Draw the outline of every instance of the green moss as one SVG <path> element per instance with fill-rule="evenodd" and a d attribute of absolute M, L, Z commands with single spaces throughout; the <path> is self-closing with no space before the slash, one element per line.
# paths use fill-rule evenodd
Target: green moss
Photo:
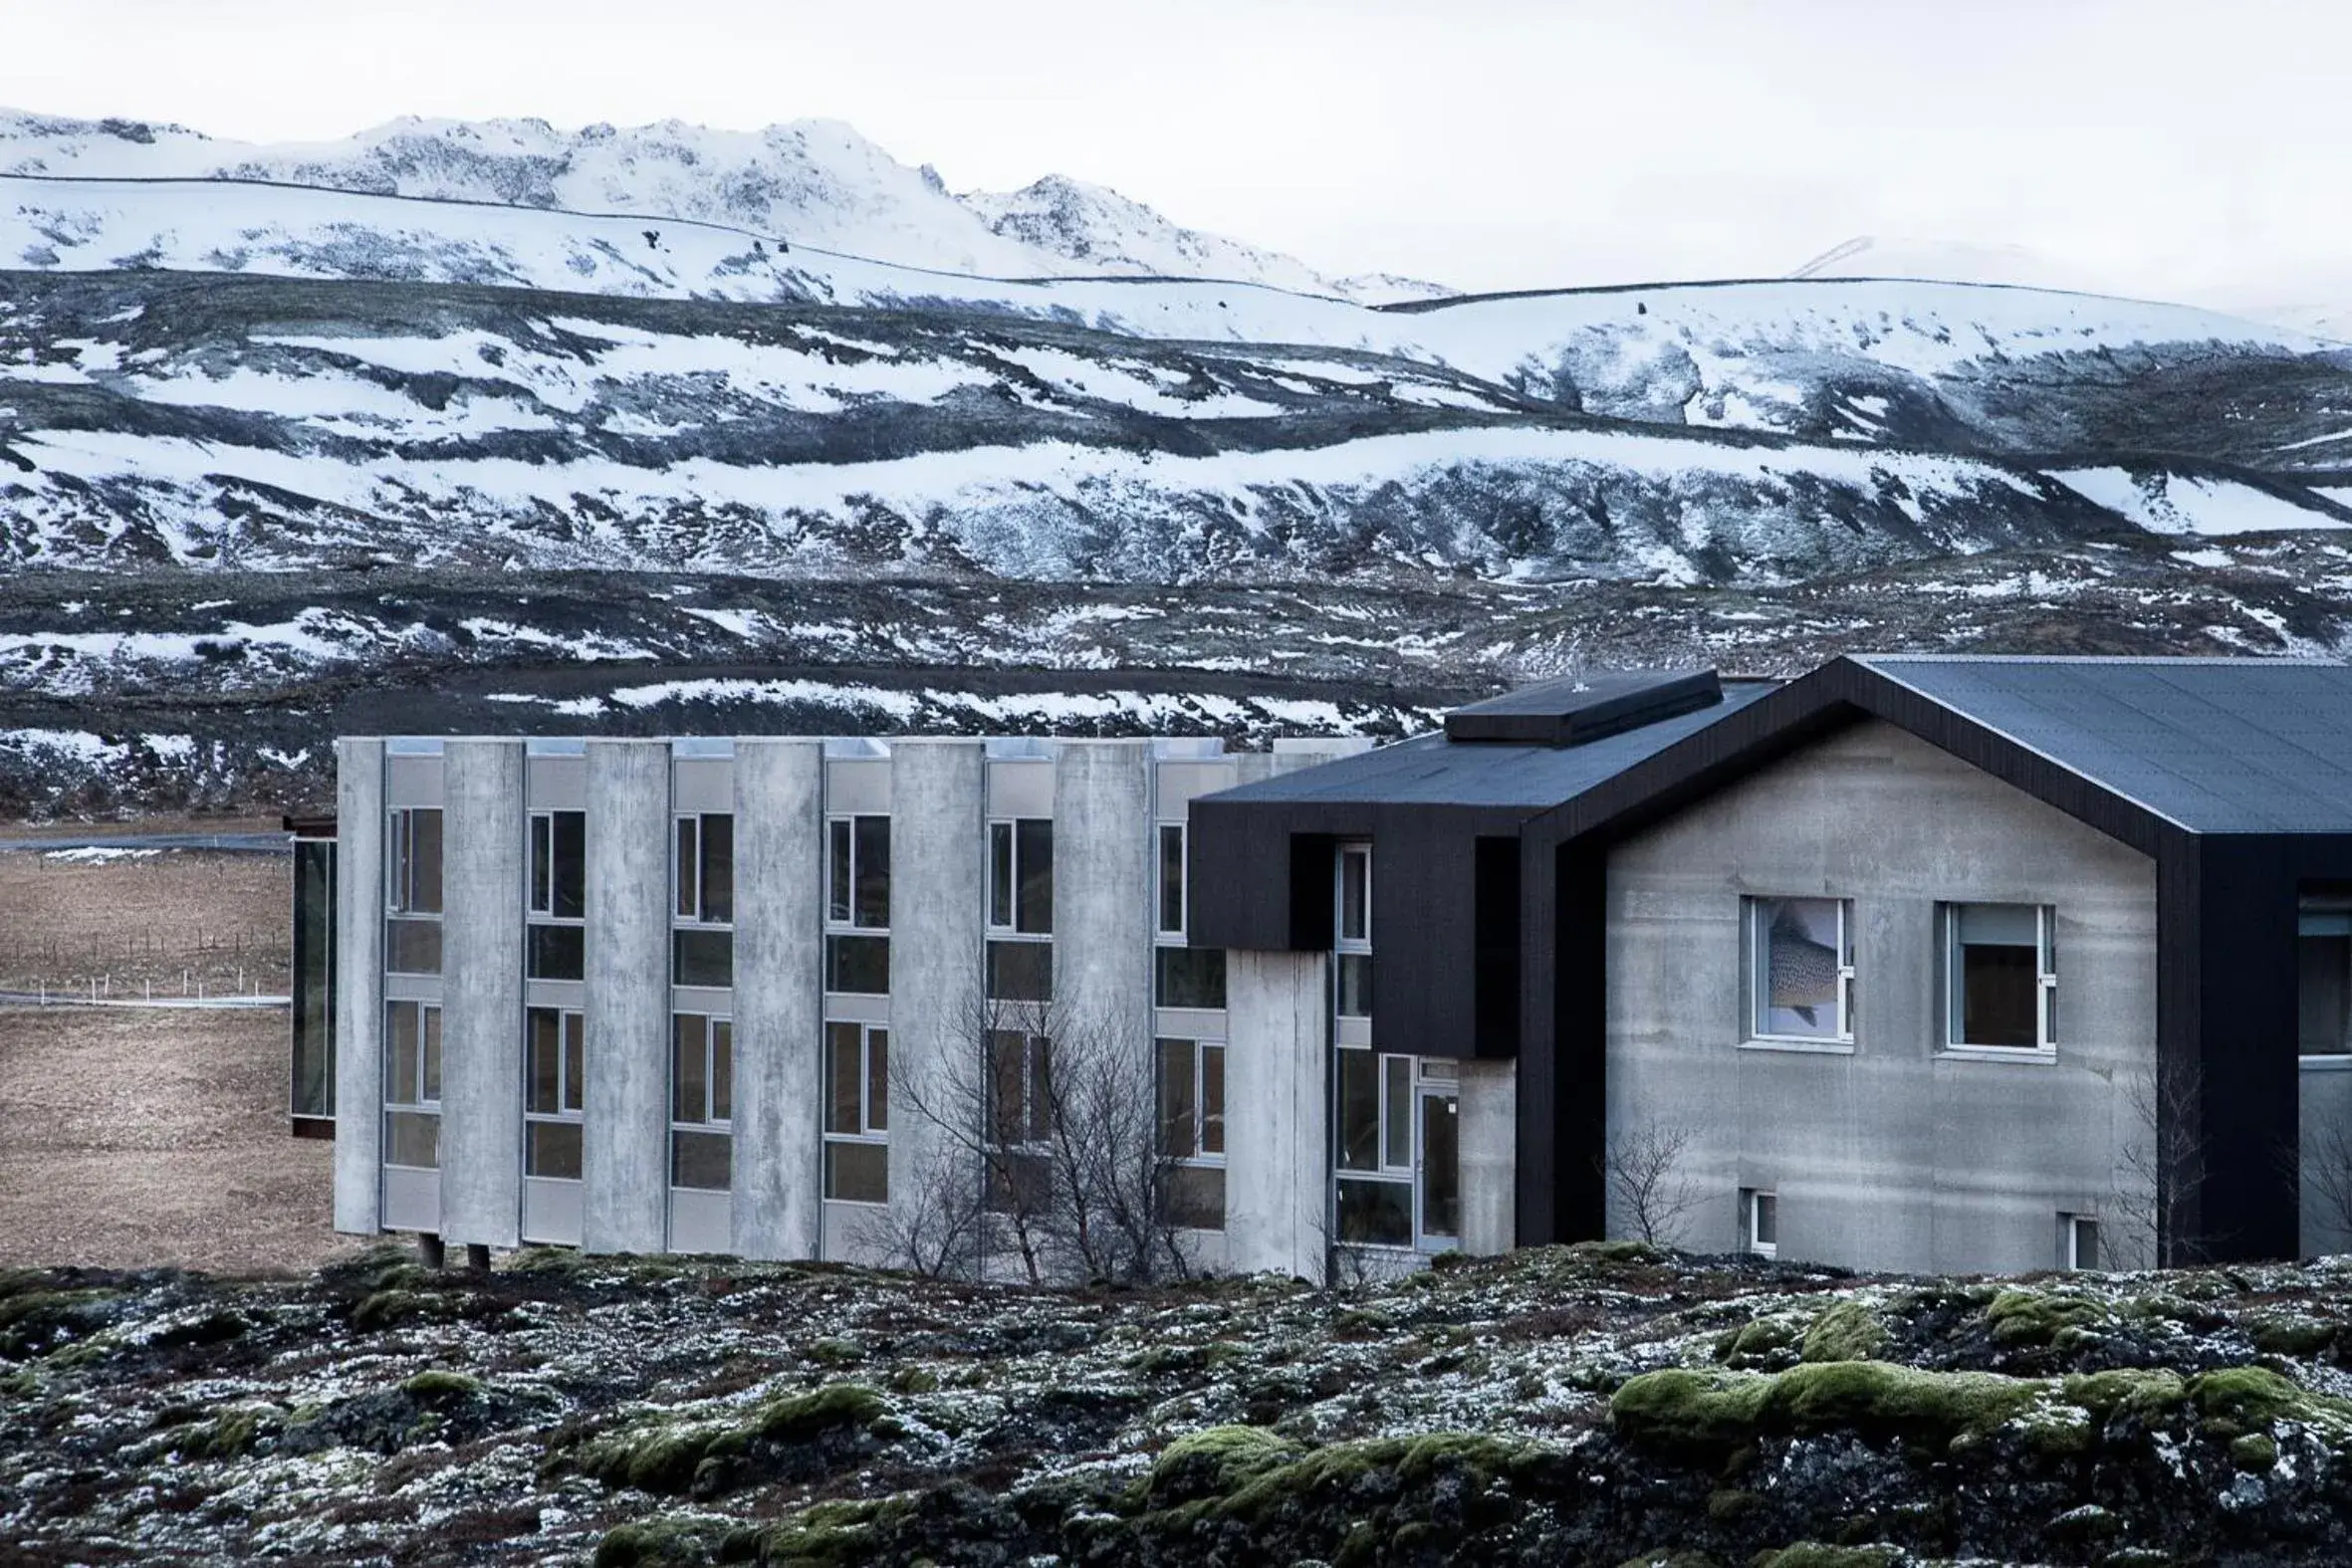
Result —
<path fill-rule="evenodd" d="M 934 1392 L 939 1388 L 939 1380 L 934 1373 L 919 1367 L 901 1367 L 893 1371 L 887 1385 L 895 1392 L 903 1394 L 924 1394 Z"/>
<path fill-rule="evenodd" d="M 805 1442 L 843 1427 L 874 1428 L 887 1413 L 887 1405 L 871 1390 L 855 1384 L 836 1384 L 770 1399 L 741 1418 L 646 1422 L 591 1440 L 579 1450 L 573 1461 L 584 1472 L 611 1484 L 664 1493 L 719 1490 L 724 1462 L 758 1443 L 784 1445 Z"/>
<path fill-rule="evenodd" d="M 1884 1355 L 1891 1338 L 1875 1312 L 1861 1302 L 1848 1300 L 1834 1304 L 1815 1319 L 1803 1336 L 1801 1358 L 1806 1363 L 1824 1363 L 1878 1360 Z"/>
<path fill-rule="evenodd" d="M 184 1457 L 194 1459 L 233 1459 L 249 1453 L 258 1441 L 284 1430 L 284 1411 L 266 1402 L 231 1406 L 207 1421 L 182 1428 L 170 1446 Z"/>
<path fill-rule="evenodd" d="M 2277 1446 L 2272 1438 L 2263 1434 L 2245 1434 L 2234 1439 L 2230 1446 L 2230 1455 L 2233 1464 L 2239 1470 L 2256 1473 L 2265 1473 L 2275 1466 L 2277 1459 Z"/>
<path fill-rule="evenodd" d="M 834 1367 L 850 1365 L 865 1359 L 865 1349 L 854 1340 L 843 1338 L 823 1338 L 812 1343 L 805 1352 L 807 1358 L 823 1366 Z"/>
<path fill-rule="evenodd" d="M 1134 1505 L 1159 1509 L 1203 1496 L 1229 1494 L 1260 1474 L 1298 1458 L 1298 1446 L 1267 1429 L 1247 1426 L 1220 1426 L 1189 1435 L 1165 1448 L 1134 1490 Z"/>
<path fill-rule="evenodd" d="M 103 1326 L 106 1308 L 115 1298 L 115 1292 L 99 1288 L 55 1289 L 20 1288 L 0 1298 L 0 1356 L 19 1358 L 44 1349 L 63 1337 L 82 1337 Z"/>
<path fill-rule="evenodd" d="M 802 1441 L 836 1426 L 868 1426 L 887 1412 L 887 1405 L 877 1393 L 858 1384 L 828 1384 L 804 1394 L 780 1396 L 761 1406 L 753 1424 L 761 1437 L 780 1442 Z"/>
<path fill-rule="evenodd" d="M 2246 1366 L 2214 1370 L 2196 1377 L 2189 1387 L 2189 1395 L 2209 1421 L 2227 1421 L 2238 1427 L 2267 1426 L 2281 1418 L 2303 1416 L 2315 1398 L 2285 1378 L 2264 1368 Z"/>
<path fill-rule="evenodd" d="M 2082 1332 L 2098 1330 L 2111 1320 L 2104 1304 L 2082 1296 L 2014 1287 L 2001 1290 L 1985 1311 L 1996 1343 L 2006 1346 L 2050 1345 L 2058 1342 L 2062 1334 L 2077 1338 Z"/>
<path fill-rule="evenodd" d="M 708 1527 L 694 1522 L 657 1518 L 618 1525 L 601 1537 L 592 1558 L 593 1568 L 650 1568 L 654 1565 L 698 1565 L 710 1561 L 707 1543 Z"/>
<path fill-rule="evenodd" d="M 353 1309 L 351 1320 L 353 1328 L 362 1331 L 377 1331 L 408 1322 L 442 1318 L 449 1314 L 448 1304 L 439 1295 L 400 1288 L 389 1288 L 367 1295 Z"/>
<path fill-rule="evenodd" d="M 483 1386 L 479 1380 L 465 1373 L 441 1369 L 429 1369 L 413 1375 L 401 1384 L 402 1391 L 419 1400 L 441 1400 L 470 1399 L 483 1393 Z"/>
<path fill-rule="evenodd" d="M 1811 1432 L 1844 1429 L 1944 1443 L 1989 1432 L 2027 1408 L 2047 1390 L 2045 1382 L 1970 1372 L 1942 1373 L 1867 1361 L 1804 1364 L 1773 1375 L 1711 1374 L 1669 1368 L 1632 1378 L 1611 1399 L 1611 1421 L 1630 1442 L 1672 1450 L 1732 1451 L 1751 1442 L 1760 1431 Z"/>
<path fill-rule="evenodd" d="M 1903 1554 L 1898 1548 L 1886 1545 L 1842 1546 L 1801 1543 L 1758 1554 L 1752 1561 L 1752 1568 L 1892 1568 L 1902 1560 Z"/>
<path fill-rule="evenodd" d="M 1786 1314 L 1774 1314 L 1757 1318 L 1719 1337 L 1714 1348 L 1717 1361 L 1738 1367 L 1766 1364 L 1783 1358 L 1783 1354 L 1801 1338 L 1802 1332 L 1795 1318 Z"/>
<path fill-rule="evenodd" d="M 812 1506 L 758 1537 L 757 1562 L 777 1568 L 845 1568 L 880 1560 L 880 1538 L 889 1527 L 911 1514 L 912 1505 L 902 1497 L 823 1502 Z"/>
<path fill-rule="evenodd" d="M 2060 1397 L 2067 1403 L 2083 1409 L 2102 1424 L 2121 1413 L 2148 1423 L 2160 1422 L 2179 1410 L 2187 1399 L 2187 1386 L 2179 1374 L 2168 1370 L 2118 1369 L 2066 1377 L 2060 1381 Z"/>
<path fill-rule="evenodd" d="M 2256 1350 L 2266 1354 L 2307 1359 L 2327 1351 L 2335 1341 L 2335 1326 L 2328 1321 L 2293 1315 L 2280 1315 L 2256 1319 L 2248 1328 L 2249 1336 Z"/>

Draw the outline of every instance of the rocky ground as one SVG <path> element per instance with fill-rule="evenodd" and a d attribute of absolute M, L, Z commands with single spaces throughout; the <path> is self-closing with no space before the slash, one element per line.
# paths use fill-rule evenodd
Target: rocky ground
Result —
<path fill-rule="evenodd" d="M 1262 1277 L 1117 1293 L 1057 1293 L 936 1282 L 837 1267 L 518 1253 L 486 1275 L 427 1272 L 390 1246 L 292 1282 L 59 1269 L 0 1273 L 0 1562 L 1244 1564 L 1547 1563 L 1865 1568 L 1963 1560 L 2080 1564 L 2342 1563 L 2352 1551 L 2352 1268 L 2335 1264 L 1985 1281 L 1847 1277 L 1790 1264 L 1675 1257 L 1619 1243 L 1542 1249 L 1336 1292 Z"/>

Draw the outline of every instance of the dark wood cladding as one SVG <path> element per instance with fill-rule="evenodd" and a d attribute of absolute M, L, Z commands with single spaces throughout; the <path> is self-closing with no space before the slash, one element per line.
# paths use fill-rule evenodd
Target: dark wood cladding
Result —
<path fill-rule="evenodd" d="M 1519 838 L 1484 834 L 1474 838 L 1473 863 L 1474 899 L 1474 1051 L 1479 1057 L 1504 1058 L 1519 1054 L 1519 1002 L 1522 989 L 1522 879 Z"/>
<path fill-rule="evenodd" d="M 1209 796 L 1191 801 L 1188 814 L 1188 941 L 1192 946 L 1244 950 L 1290 950 L 1293 946 L 1293 890 L 1292 835 L 1283 814 L 1260 805 L 1225 801 Z"/>

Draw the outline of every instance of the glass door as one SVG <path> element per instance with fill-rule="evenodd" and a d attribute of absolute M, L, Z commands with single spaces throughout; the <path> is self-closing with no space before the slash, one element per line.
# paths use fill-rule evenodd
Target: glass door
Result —
<path fill-rule="evenodd" d="M 1416 1246 L 1425 1251 L 1443 1251 L 1460 1244 L 1460 1189 L 1458 1143 L 1458 1100 L 1454 1087 L 1423 1087 L 1418 1091 L 1416 1123 Z"/>

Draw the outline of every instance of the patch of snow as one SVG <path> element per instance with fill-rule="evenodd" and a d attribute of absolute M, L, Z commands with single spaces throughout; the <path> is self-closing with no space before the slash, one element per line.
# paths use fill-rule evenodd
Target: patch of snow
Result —
<path fill-rule="evenodd" d="M 2142 528 L 2158 534 L 2216 537 L 2284 530 L 2341 530 L 2352 526 L 2238 481 L 2157 471 L 2138 473 L 2117 466 L 2054 472 L 2050 475 L 2096 504 L 2122 516 Z"/>

